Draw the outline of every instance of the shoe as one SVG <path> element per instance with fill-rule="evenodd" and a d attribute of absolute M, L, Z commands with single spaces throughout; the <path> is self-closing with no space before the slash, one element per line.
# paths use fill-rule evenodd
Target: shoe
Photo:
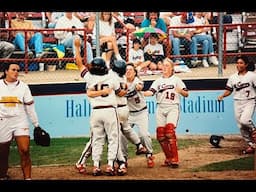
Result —
<path fill-rule="evenodd" d="M 121 164 L 117 170 L 117 175 L 119 176 L 123 176 L 127 174 L 127 168 L 125 164 Z"/>
<path fill-rule="evenodd" d="M 102 175 L 102 172 L 100 168 L 98 167 L 94 167 L 93 170 L 93 176 L 98 176 Z"/>
<path fill-rule="evenodd" d="M 206 59 L 204 59 L 203 58 L 202 63 L 204 67 L 209 67 L 209 65 Z"/>
<path fill-rule="evenodd" d="M 170 166 L 172 168 L 178 168 L 179 167 L 178 163 L 170 163 L 169 167 Z"/>
<path fill-rule="evenodd" d="M 84 174 L 86 173 L 86 168 L 84 164 L 78 164 L 76 163 L 75 167 L 78 171 L 79 173 Z"/>
<path fill-rule="evenodd" d="M 254 154 L 255 150 L 256 149 L 251 146 L 248 146 L 244 151 L 243 149 L 243 154 Z"/>
<path fill-rule="evenodd" d="M 218 65 L 219 64 L 218 60 L 216 56 L 213 56 L 209 57 L 209 62 L 214 65 Z"/>
<path fill-rule="evenodd" d="M 153 168 L 155 164 L 154 161 L 154 156 L 151 156 L 147 157 L 147 164 L 148 168 Z"/>
<path fill-rule="evenodd" d="M 10 176 L 8 175 L 3 176 L 5 177 L 0 177 L 0 180 L 10 180 Z"/>
<path fill-rule="evenodd" d="M 136 155 L 147 154 L 147 149 L 143 146 L 141 144 L 141 146 L 137 148 Z"/>
<path fill-rule="evenodd" d="M 197 67 L 197 66 L 199 62 L 198 60 L 191 60 L 191 66 L 193 67 Z"/>
<path fill-rule="evenodd" d="M 41 52 L 43 53 L 38 53 L 36 54 L 36 58 L 43 58 L 47 56 L 47 52 Z"/>
<path fill-rule="evenodd" d="M 161 164 L 161 167 L 169 167 L 171 165 L 170 160 L 166 159 L 165 160 L 163 164 Z"/>
<path fill-rule="evenodd" d="M 105 174 L 108 176 L 114 176 L 115 174 L 115 169 L 109 165 L 106 167 Z"/>

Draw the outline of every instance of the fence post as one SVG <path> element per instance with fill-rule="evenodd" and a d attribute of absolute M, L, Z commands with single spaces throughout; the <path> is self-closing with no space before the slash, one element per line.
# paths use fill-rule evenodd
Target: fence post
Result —
<path fill-rule="evenodd" d="M 223 12 L 219 12 L 218 19 L 219 17 L 218 22 L 219 26 L 218 35 L 218 58 L 219 62 L 218 69 L 218 76 L 221 77 L 223 76 L 223 70 L 222 72 L 223 66 Z"/>
<path fill-rule="evenodd" d="M 99 57 L 100 55 L 100 48 L 99 33 L 99 16 L 100 12 L 96 12 L 96 56 Z"/>

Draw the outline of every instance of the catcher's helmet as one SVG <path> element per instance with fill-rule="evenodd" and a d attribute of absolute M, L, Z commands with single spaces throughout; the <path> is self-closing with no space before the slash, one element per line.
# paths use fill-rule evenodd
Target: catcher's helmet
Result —
<path fill-rule="evenodd" d="M 115 60 L 113 63 L 112 70 L 116 72 L 120 77 L 124 77 L 123 76 L 126 72 L 126 62 L 123 60 Z"/>
<path fill-rule="evenodd" d="M 220 144 L 221 139 L 225 139 L 223 138 L 225 137 L 216 135 L 211 135 L 210 139 L 210 143 L 215 147 L 218 148 L 220 148 L 219 142 Z"/>
<path fill-rule="evenodd" d="M 103 59 L 100 57 L 95 57 L 91 62 L 91 66 L 89 70 L 91 74 L 98 75 L 104 75 L 108 73 L 108 69 L 104 60 L 105 59 Z"/>

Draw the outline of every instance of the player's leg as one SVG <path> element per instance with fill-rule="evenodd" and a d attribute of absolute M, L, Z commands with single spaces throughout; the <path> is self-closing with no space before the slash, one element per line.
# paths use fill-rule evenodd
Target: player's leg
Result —
<path fill-rule="evenodd" d="M 23 173 L 24 179 L 31 179 L 31 168 L 32 164 L 31 162 L 29 146 L 30 144 L 30 140 L 29 136 L 15 136 L 15 138 L 17 145 L 20 156 L 21 162 L 21 166 Z"/>
<path fill-rule="evenodd" d="M 8 169 L 8 163 L 9 153 L 11 141 L 7 141 L 9 142 L 1 142 L 0 145 L 0 158 L 1 156 L 0 161 L 0 180 L 8 179 L 8 173 L 7 175 Z"/>
<path fill-rule="evenodd" d="M 82 152 L 82 153 L 79 159 L 76 163 L 76 169 L 77 169 L 79 173 L 86 173 L 86 160 L 91 156 L 92 150 L 92 142 L 91 144 L 92 140 L 91 137 L 90 137 L 88 142 L 86 143 L 85 147 Z"/>
<path fill-rule="evenodd" d="M 177 168 L 179 163 L 178 152 L 177 140 L 175 128 L 176 128 L 179 117 L 179 112 L 180 114 L 179 107 L 180 106 L 174 105 L 173 105 L 169 111 L 169 112 L 166 119 L 165 132 L 165 136 L 168 142 L 169 148 L 170 151 L 172 156 L 171 159 L 171 167 L 173 168 Z"/>

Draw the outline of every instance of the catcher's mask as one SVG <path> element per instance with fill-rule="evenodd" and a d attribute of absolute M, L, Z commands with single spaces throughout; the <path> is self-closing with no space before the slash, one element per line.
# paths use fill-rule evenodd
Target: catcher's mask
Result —
<path fill-rule="evenodd" d="M 123 77 L 125 75 L 126 71 L 126 62 L 123 60 L 115 60 L 113 63 L 112 70 L 116 72 L 120 77 Z"/>
<path fill-rule="evenodd" d="M 220 144 L 221 139 L 225 139 L 223 138 L 225 137 L 216 135 L 211 135 L 210 139 L 210 143 L 215 147 L 218 148 L 220 148 L 219 142 Z"/>
<path fill-rule="evenodd" d="M 104 60 L 105 59 L 103 59 L 100 57 L 95 57 L 91 62 L 91 66 L 89 70 L 91 74 L 98 75 L 104 75 L 108 73 L 108 69 Z"/>

